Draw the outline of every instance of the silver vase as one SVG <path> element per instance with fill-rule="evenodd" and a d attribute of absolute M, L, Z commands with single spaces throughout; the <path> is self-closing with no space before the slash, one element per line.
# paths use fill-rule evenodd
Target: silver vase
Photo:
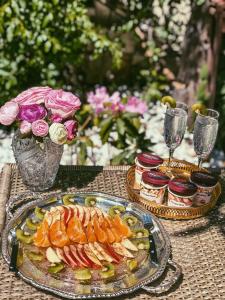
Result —
<path fill-rule="evenodd" d="M 13 136 L 12 145 L 14 156 L 18 166 L 18 168 L 24 184 L 27 185 L 30 190 L 37 191 L 43 191 L 48 189 L 52 187 L 54 183 L 58 170 L 60 162 L 63 152 L 63 145 L 58 145 L 52 142 L 50 138 L 48 137 L 43 138 L 42 142 L 38 141 L 33 137 L 22 137 L 18 129 Z"/>

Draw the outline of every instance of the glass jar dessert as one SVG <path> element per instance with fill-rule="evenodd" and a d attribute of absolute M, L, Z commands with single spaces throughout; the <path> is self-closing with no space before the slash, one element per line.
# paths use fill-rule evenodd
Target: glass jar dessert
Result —
<path fill-rule="evenodd" d="M 139 187 L 141 183 L 143 173 L 150 170 L 155 169 L 160 166 L 163 162 L 163 159 L 160 157 L 151 153 L 145 152 L 143 153 L 138 154 L 135 160 L 135 166 L 136 164 L 135 171 L 135 184 Z"/>
<path fill-rule="evenodd" d="M 157 170 L 150 170 L 152 171 L 147 171 L 142 174 L 141 187 L 140 192 L 140 196 L 145 199 L 150 201 L 154 201 L 159 204 L 163 204 L 164 200 L 164 197 L 168 182 L 169 182 L 170 178 L 162 172 Z"/>
<path fill-rule="evenodd" d="M 175 207 L 189 207 L 193 206 L 193 200 L 196 194 L 197 190 L 197 186 L 193 183 L 190 182 L 185 179 L 181 178 L 176 178 L 169 181 L 168 186 L 168 206 Z"/>
<path fill-rule="evenodd" d="M 199 206 L 204 205 L 209 203 L 211 199 L 212 192 L 214 189 L 218 181 L 218 179 L 211 174 L 205 172 L 201 172 L 195 171 L 197 172 L 192 172 L 190 179 L 190 181 L 196 185 L 197 187 L 197 192 L 194 198 L 194 202 L 195 206 Z"/>

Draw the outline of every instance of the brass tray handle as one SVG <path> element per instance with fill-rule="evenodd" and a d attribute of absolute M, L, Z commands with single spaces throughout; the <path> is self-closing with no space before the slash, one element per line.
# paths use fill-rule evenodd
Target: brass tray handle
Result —
<path fill-rule="evenodd" d="M 172 277 L 168 279 L 166 279 L 160 284 L 155 287 L 151 286 L 143 286 L 142 289 L 150 293 L 155 294 L 161 294 L 166 292 L 170 290 L 178 281 L 181 276 L 182 272 L 181 266 L 175 262 L 170 259 L 169 258 L 167 265 L 168 263 L 168 267 L 172 268 L 174 271 L 174 273 Z"/>

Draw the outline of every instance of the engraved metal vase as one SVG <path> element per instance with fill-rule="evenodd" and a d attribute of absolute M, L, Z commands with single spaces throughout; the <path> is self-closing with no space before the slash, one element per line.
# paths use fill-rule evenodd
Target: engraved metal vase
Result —
<path fill-rule="evenodd" d="M 52 187 L 54 183 L 58 170 L 60 162 L 63 152 L 63 145 L 58 145 L 52 142 L 49 137 L 45 137 L 42 142 L 37 141 L 34 137 L 22 137 L 19 131 L 16 131 L 13 137 L 12 144 L 13 153 L 18 166 L 18 168 L 24 184 L 27 185 L 30 190 L 37 191 L 43 191 L 48 189 Z"/>

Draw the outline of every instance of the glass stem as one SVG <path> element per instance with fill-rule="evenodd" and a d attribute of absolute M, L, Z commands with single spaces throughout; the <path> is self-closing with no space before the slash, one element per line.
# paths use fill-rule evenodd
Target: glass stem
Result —
<path fill-rule="evenodd" d="M 169 156 L 168 167 L 170 167 L 170 163 L 172 158 L 173 158 L 174 149 L 169 149 Z"/>
<path fill-rule="evenodd" d="M 198 168 L 201 168 L 203 160 L 201 157 L 198 157 Z"/>

